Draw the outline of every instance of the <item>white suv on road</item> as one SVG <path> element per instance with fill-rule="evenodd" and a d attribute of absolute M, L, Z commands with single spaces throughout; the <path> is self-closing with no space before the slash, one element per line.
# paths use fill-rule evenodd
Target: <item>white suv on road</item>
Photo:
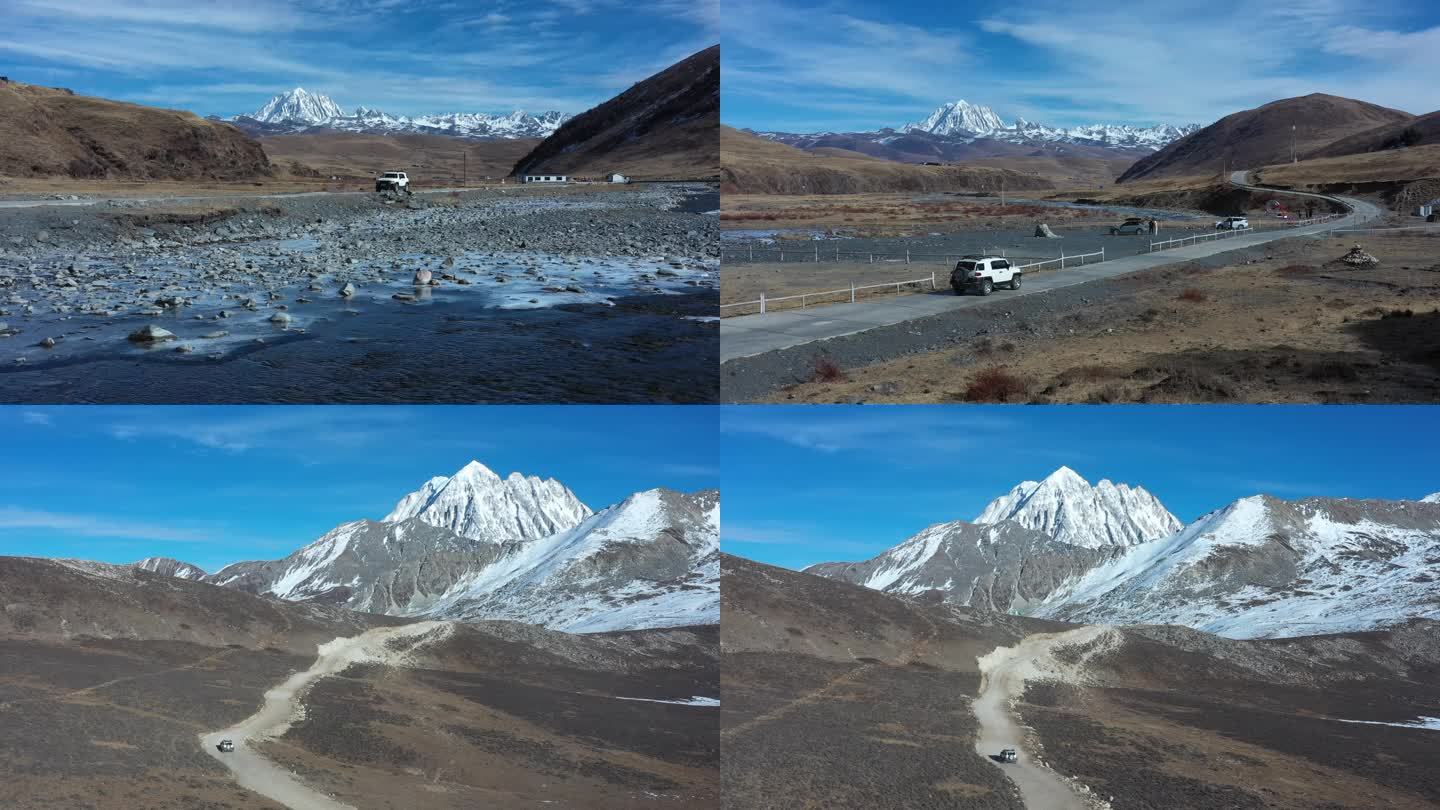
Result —
<path fill-rule="evenodd" d="M 377 192 L 390 191 L 406 194 L 410 193 L 408 175 L 404 172 L 387 172 L 377 177 L 375 189 Z"/>
<path fill-rule="evenodd" d="M 1011 265 L 1010 260 L 1000 257 L 976 256 L 968 256 L 958 261 L 951 275 L 951 285 L 957 295 L 962 295 L 971 289 L 983 296 L 991 293 L 995 287 L 1003 285 L 1014 291 L 1021 288 L 1022 273 Z"/>
<path fill-rule="evenodd" d="M 1215 229 L 1220 230 L 1235 230 L 1248 229 L 1250 226 L 1246 217 L 1238 216 L 1231 216 L 1215 223 Z"/>

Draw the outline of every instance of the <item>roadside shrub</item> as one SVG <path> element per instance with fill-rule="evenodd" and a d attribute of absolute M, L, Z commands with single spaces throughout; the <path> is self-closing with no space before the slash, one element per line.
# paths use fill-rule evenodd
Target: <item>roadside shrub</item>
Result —
<path fill-rule="evenodd" d="M 1195 288 L 1187 288 L 1178 295 L 1178 300 L 1194 303 L 1201 303 L 1207 300 L 1207 296 L 1201 291 Z"/>
<path fill-rule="evenodd" d="M 840 366 L 828 357 L 817 356 L 813 362 L 812 382 L 819 382 L 832 383 L 847 380 L 846 376 Z"/>
<path fill-rule="evenodd" d="M 981 371 L 971 380 L 964 393 L 964 399 L 969 402 L 978 402 L 1001 403 L 1010 402 L 1023 397 L 1027 390 L 1027 386 L 1023 380 L 1001 367 L 992 367 Z"/>

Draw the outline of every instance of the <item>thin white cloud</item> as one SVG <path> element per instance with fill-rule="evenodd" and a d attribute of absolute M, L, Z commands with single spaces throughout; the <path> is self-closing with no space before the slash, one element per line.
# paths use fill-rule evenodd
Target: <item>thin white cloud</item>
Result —
<path fill-rule="evenodd" d="M 176 542 L 206 542 L 214 539 L 208 532 L 162 524 L 135 522 L 127 519 L 83 514 L 72 514 L 30 510 L 13 507 L 0 507 L 0 529 L 34 530 L 49 531 L 95 538 L 116 538 Z"/>
<path fill-rule="evenodd" d="M 392 3 L 385 0 L 317 0 L 230 5 L 176 0 L 116 0 L 102 4 L 80 0 L 18 0 L 6 17 L 6 36 L 0 39 L 0 55 L 19 61 L 10 74 L 27 76 L 30 62 L 38 72 L 53 67 L 91 70 L 90 80 L 122 78 L 132 89 L 123 99 L 228 116 L 257 109 L 269 96 L 299 84 L 330 95 L 347 108 L 363 104 L 398 114 L 450 112 L 506 112 L 517 109 L 581 112 L 717 39 L 718 0 L 694 3 L 665 0 L 651 10 L 613 0 L 595 1 L 596 22 L 588 26 L 572 10 L 550 3 Z M 664 34 L 638 27 L 616 31 L 607 28 L 614 15 L 646 15 L 667 27 Z M 402 36 L 382 36 L 400 14 L 408 14 Z M 675 57 L 657 65 L 658 56 Z"/>
<path fill-rule="evenodd" d="M 21 419 L 24 424 L 39 426 L 49 426 L 53 425 L 53 420 L 50 414 L 37 411 L 24 411 L 21 415 Z"/>
<path fill-rule="evenodd" d="M 410 409 L 397 407 L 379 408 L 336 407 L 332 408 L 290 408 L 273 406 L 252 411 L 244 415 L 230 416 L 223 412 L 213 415 L 204 409 L 135 409 L 107 423 L 103 429 L 113 438 L 126 441 L 161 439 L 177 440 L 207 449 L 238 453 L 260 448 L 277 449 L 304 454 L 316 448 L 361 447 L 392 439 L 396 427 L 417 417 Z"/>
<path fill-rule="evenodd" d="M 901 125 L 956 97 L 991 106 L 1006 119 L 1018 116 L 1060 125 L 1096 122 L 1200 124 L 1275 100 L 1322 91 L 1420 113 L 1440 108 L 1440 85 L 1433 78 L 1440 65 L 1440 27 L 1417 27 L 1414 9 L 1350 0 L 1177 0 L 1155 10 L 1120 4 L 1081 4 L 1060 0 L 964 7 L 932 15 L 934 23 L 917 32 L 882 7 L 847 4 L 854 22 L 844 22 L 846 3 L 816 7 L 798 0 L 736 0 L 737 13 L 727 15 L 725 92 L 728 108 L 772 110 L 777 122 L 728 118 L 727 122 L 762 129 L 854 129 Z M 896 103 L 912 105 L 905 115 L 892 110 Z"/>

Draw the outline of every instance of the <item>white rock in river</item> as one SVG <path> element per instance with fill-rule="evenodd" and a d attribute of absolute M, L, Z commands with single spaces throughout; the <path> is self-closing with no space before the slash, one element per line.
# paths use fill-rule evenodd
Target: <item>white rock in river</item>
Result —
<path fill-rule="evenodd" d="M 353 283 L 348 282 L 339 290 L 339 295 L 343 297 L 350 297 L 356 294 L 356 289 Z"/>
<path fill-rule="evenodd" d="M 413 283 L 418 285 L 431 283 L 432 273 L 430 270 L 421 268 L 415 274 Z"/>
<path fill-rule="evenodd" d="M 281 326 L 285 326 L 291 323 L 292 319 L 288 313 L 282 312 L 277 312 L 269 318 L 270 322 Z"/>
<path fill-rule="evenodd" d="M 128 336 L 129 340 L 135 342 L 155 342 L 176 339 L 175 335 L 169 331 L 152 324 L 144 327 Z"/>

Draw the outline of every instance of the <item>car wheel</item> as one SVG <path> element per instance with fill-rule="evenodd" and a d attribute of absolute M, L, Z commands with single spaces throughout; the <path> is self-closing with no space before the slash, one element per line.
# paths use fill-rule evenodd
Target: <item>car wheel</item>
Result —
<path fill-rule="evenodd" d="M 1110 235 L 1114 236 L 1118 233 L 1117 229 L 1112 227 L 1109 231 Z"/>
<path fill-rule="evenodd" d="M 986 296 L 990 295 L 994 287 L 992 280 L 987 278 L 982 280 L 980 283 L 978 293 L 982 296 Z"/>
<path fill-rule="evenodd" d="M 1012 278 L 1009 287 L 1012 290 L 1019 290 L 1021 286 L 1022 273 L 1015 273 Z"/>

